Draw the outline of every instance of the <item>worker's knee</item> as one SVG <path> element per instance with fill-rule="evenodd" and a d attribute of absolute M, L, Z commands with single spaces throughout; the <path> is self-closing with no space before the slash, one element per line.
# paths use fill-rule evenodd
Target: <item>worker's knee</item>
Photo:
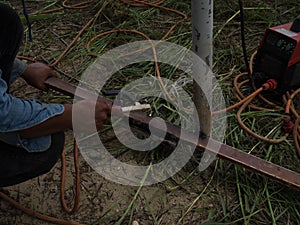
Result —
<path fill-rule="evenodd" d="M 50 148 L 46 152 L 30 153 L 23 149 L 17 148 L 6 144 L 0 141 L 1 146 L 0 151 L 0 187 L 9 186 L 23 182 L 46 173 L 50 171 L 56 163 L 59 158 L 60 157 L 64 147 L 64 133 L 63 132 L 52 135 L 52 140 Z"/>

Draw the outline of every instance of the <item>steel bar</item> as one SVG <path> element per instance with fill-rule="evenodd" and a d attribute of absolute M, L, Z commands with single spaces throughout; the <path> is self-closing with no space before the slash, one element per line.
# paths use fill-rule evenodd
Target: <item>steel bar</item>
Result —
<path fill-rule="evenodd" d="M 202 151 L 206 149 L 211 152 L 216 153 L 218 157 L 239 165 L 254 172 L 258 173 L 283 184 L 296 189 L 300 191 L 300 174 L 293 171 L 270 162 L 227 145 L 220 143 L 216 141 L 210 141 L 208 146 L 208 139 L 204 138 L 199 138 L 196 149 Z M 67 95 L 72 97 L 75 95 L 76 87 L 57 78 L 49 78 L 46 82 L 49 87 Z M 182 135 L 181 128 L 170 123 L 166 122 L 167 128 L 167 136 L 177 139 L 181 138 L 188 143 L 195 139 L 188 134 L 189 133 Z M 130 120 L 134 121 L 134 123 L 143 126 L 149 126 L 149 123 L 152 118 L 142 112 L 133 112 L 129 114 Z M 83 99 L 89 98 L 92 94 L 90 92 L 83 89 L 79 89 L 81 90 L 76 92 L 76 96 Z M 108 99 L 102 97 L 108 104 L 112 104 L 112 101 Z M 157 124 L 155 129 L 162 130 Z"/>

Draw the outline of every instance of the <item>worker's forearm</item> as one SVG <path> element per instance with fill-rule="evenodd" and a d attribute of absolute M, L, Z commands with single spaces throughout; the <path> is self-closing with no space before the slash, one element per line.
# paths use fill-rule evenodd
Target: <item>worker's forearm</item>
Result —
<path fill-rule="evenodd" d="M 72 105 L 69 104 L 65 104 L 64 107 L 65 108 L 64 112 L 60 115 L 51 118 L 38 125 L 35 126 L 24 130 L 19 131 L 20 137 L 23 139 L 34 138 L 52 134 L 72 128 Z"/>

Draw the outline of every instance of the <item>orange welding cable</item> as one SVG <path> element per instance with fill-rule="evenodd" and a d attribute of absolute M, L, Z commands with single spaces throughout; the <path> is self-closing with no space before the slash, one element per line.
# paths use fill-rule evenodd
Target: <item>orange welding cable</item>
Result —
<path fill-rule="evenodd" d="M 35 59 L 23 56 L 17 56 L 18 59 L 32 62 L 36 62 L 36 60 Z"/>
<path fill-rule="evenodd" d="M 38 218 L 42 220 L 47 221 L 53 223 L 64 225 L 84 225 L 76 222 L 68 221 L 45 215 L 39 213 L 25 207 L 11 198 L 6 195 L 2 192 L 0 190 L 0 198 L 4 199 L 4 200 L 12 205 L 16 208 L 22 211 L 28 215 Z"/>
<path fill-rule="evenodd" d="M 93 53 L 92 52 L 91 47 L 93 43 L 97 39 L 110 34 L 117 33 L 131 33 L 136 34 L 140 36 L 149 41 L 150 45 L 151 44 L 151 40 L 147 35 L 142 32 L 135 30 L 122 29 L 118 30 L 110 30 L 99 34 L 91 38 L 88 42 L 86 46 L 86 48 L 90 56 L 94 57 L 98 57 L 98 55 Z M 130 55 L 136 53 L 136 52 L 129 52 L 128 55 Z M 144 50 L 146 49 L 142 49 L 138 51 L 139 52 Z M 155 50 L 152 51 L 154 51 L 153 53 L 154 55 Z M 152 45 L 153 47 L 153 44 Z"/>
<path fill-rule="evenodd" d="M 300 93 L 300 89 L 298 89 L 292 93 L 289 97 L 286 103 L 286 109 L 285 111 L 288 115 L 290 112 L 290 107 L 291 109 L 293 99 Z M 294 115 L 297 116 L 298 118 L 298 115 Z"/>
<path fill-rule="evenodd" d="M 140 7 L 142 7 L 146 5 L 142 3 L 136 3 L 136 1 L 134 0 L 121 0 L 122 2 L 127 4 L 131 6 Z M 154 4 L 159 5 L 163 3 L 163 0 L 157 0 L 150 3 Z"/>
<path fill-rule="evenodd" d="M 258 139 L 265 142 L 270 143 L 280 143 L 282 142 L 288 137 L 289 133 L 286 133 L 285 135 L 278 139 L 273 139 L 267 138 L 263 136 L 259 135 L 258 134 L 254 132 L 246 126 L 243 122 L 241 118 L 241 114 L 250 103 L 253 99 L 256 96 L 252 96 L 254 97 L 248 99 L 242 106 L 238 111 L 237 114 L 237 119 L 240 125 L 244 130 L 257 139 Z"/>
<path fill-rule="evenodd" d="M 130 1 L 126 0 L 122 0 L 122 2 L 132 5 L 133 4 L 138 3 L 138 6 L 150 6 L 162 9 L 171 12 L 181 15 L 183 19 L 175 23 L 160 40 L 163 40 L 167 38 L 176 27 L 180 23 L 188 18 L 188 16 L 180 11 L 165 7 L 159 5 L 163 2 L 161 1 L 149 2 L 137 0 Z M 159 65 L 157 59 L 157 55 L 156 51 L 155 46 L 152 45 L 152 49 L 154 58 L 155 67 L 156 75 L 160 83 L 163 90 L 167 97 L 173 104 L 177 105 L 176 101 L 172 98 L 167 90 L 165 85 L 163 81 L 162 80 Z M 119 32 L 130 33 L 134 33 L 139 35 L 143 37 L 147 40 L 151 41 L 151 39 L 145 34 L 141 32 L 134 30 L 113 30 L 105 32 L 104 32 L 95 36 L 88 42 L 87 47 L 88 51 L 91 53 L 90 47 L 92 42 L 96 39 L 109 34 Z M 91 56 L 95 56 L 94 54 Z"/>
<path fill-rule="evenodd" d="M 256 51 L 251 55 L 249 64 L 250 74 L 254 73 L 253 72 L 253 67 L 255 56 L 257 55 L 257 51 Z"/>
<path fill-rule="evenodd" d="M 260 94 L 259 95 L 258 94 L 259 98 L 269 105 L 273 107 L 276 107 L 276 109 L 281 109 L 283 108 L 270 101 Z M 253 68 L 255 56 L 257 55 L 257 51 L 256 51 L 251 55 L 249 65 L 250 70 L 250 74 L 248 75 L 252 76 L 253 72 Z M 254 84 L 252 84 L 254 89 L 255 89 L 255 88 Z"/>
<path fill-rule="evenodd" d="M 86 24 L 79 32 L 76 36 L 71 42 L 60 55 L 56 60 L 56 61 L 48 66 L 53 67 L 55 67 L 67 53 L 84 32 L 94 21 L 100 14 L 107 5 L 109 2 L 110 1 L 105 1 L 101 8 L 98 11 L 94 16 L 94 17 L 89 20 Z"/>
<path fill-rule="evenodd" d="M 241 91 L 240 89 L 243 84 L 250 82 L 249 76 L 247 72 L 245 72 L 237 75 L 234 79 L 234 86 L 236 93 L 237 98 L 240 100 L 245 98 L 245 97 Z M 269 108 L 262 107 L 255 105 L 252 103 L 248 105 L 250 107 L 257 110 L 266 111 L 273 111 L 275 110 L 274 107 L 274 103 L 268 104 L 271 105 L 273 108 L 273 109 Z M 238 81 L 241 76 L 247 76 L 248 78 L 248 79 L 243 81 L 239 83 Z M 276 109 L 282 109 L 282 107 L 276 105 Z M 260 94 L 257 96 L 261 96 L 261 94 Z M 263 101 L 267 103 L 267 102 L 263 100 Z"/>
<path fill-rule="evenodd" d="M 299 145 L 300 138 L 299 134 L 300 132 L 299 127 L 300 129 L 300 117 L 298 117 L 295 122 L 293 130 L 293 139 L 296 150 L 298 157 L 300 157 L 300 143 Z"/>
<path fill-rule="evenodd" d="M 134 0 L 133 1 L 142 4 L 139 6 L 150 6 L 154 7 L 167 11 L 172 12 L 176 14 L 180 15 L 184 18 L 183 19 L 176 22 L 167 32 L 160 40 L 165 40 L 176 27 L 182 22 L 188 19 L 188 16 L 180 11 L 170 8 L 159 5 L 162 3 L 159 1 L 158 1 L 160 4 L 153 2 L 148 2 L 140 0 Z M 131 2 L 127 0 L 121 0 L 124 2 L 128 4 L 127 2 Z"/>
<path fill-rule="evenodd" d="M 240 82 L 242 83 L 238 83 L 238 79 L 244 76 L 249 74 L 246 72 L 245 72 L 237 75 L 234 79 L 234 85 L 236 93 L 236 95 L 239 100 L 240 101 L 224 109 L 212 112 L 212 115 L 216 115 L 219 114 L 224 113 L 227 111 L 229 111 L 238 107 L 242 105 L 250 99 L 251 99 L 247 105 L 258 110 L 270 111 L 273 109 L 270 109 L 253 105 L 250 104 L 253 97 L 258 96 L 256 95 L 261 96 L 261 99 L 267 103 L 273 106 L 275 105 L 275 104 L 269 101 L 260 95 L 260 93 L 265 89 L 261 87 L 256 90 L 251 94 L 249 96 L 245 97 L 240 90 L 240 87 L 245 83 L 250 81 L 251 80 L 247 80 Z M 256 52 L 253 54 L 252 55 L 250 61 L 250 70 L 252 73 L 253 69 L 252 66 Z"/>
<path fill-rule="evenodd" d="M 233 82 L 235 94 L 239 101 L 246 98 L 246 97 L 242 92 L 241 90 L 240 90 L 243 85 L 250 82 L 250 79 L 244 80 L 240 82 L 238 81 L 240 77 L 247 76 L 248 78 L 248 73 L 244 72 L 239 74 L 235 77 Z M 271 109 L 266 109 L 262 107 L 257 106 L 252 103 L 250 103 L 249 106 L 250 107 L 257 110 L 265 110 L 269 111 Z"/>
<path fill-rule="evenodd" d="M 297 119 L 299 116 L 299 115 L 294 106 L 293 101 L 291 101 L 288 103 L 288 99 L 290 99 L 290 95 L 291 96 L 289 92 L 287 92 L 286 95 L 283 95 L 283 100 L 285 104 L 287 104 L 289 105 L 286 105 L 285 110 L 286 113 L 289 114 L 290 114 L 291 111 L 292 113 Z"/>
<path fill-rule="evenodd" d="M 65 212 L 66 212 L 70 215 L 74 214 L 77 211 L 79 203 L 80 197 L 80 172 L 78 154 L 79 154 L 78 147 L 78 146 L 75 139 L 74 140 L 74 162 L 75 170 L 76 176 L 75 174 L 76 183 L 75 188 L 76 186 L 75 195 L 75 201 L 72 209 L 69 209 L 65 201 L 65 191 L 66 171 L 66 160 L 64 152 L 62 154 L 62 167 L 61 186 L 61 200 L 62 206 Z"/>
<path fill-rule="evenodd" d="M 98 55 L 96 55 L 91 53 L 91 46 L 94 41 L 98 38 L 102 37 L 109 34 L 116 33 L 133 33 L 141 36 L 147 40 L 148 40 L 151 45 L 152 50 L 154 59 L 156 74 L 162 87 L 164 92 L 167 96 L 170 101 L 175 102 L 168 92 L 164 83 L 161 78 L 161 76 L 158 62 L 156 49 L 150 38 L 145 34 L 139 31 L 133 30 L 109 30 L 111 31 L 104 32 L 99 34 L 95 36 L 91 39 L 90 40 L 87 45 L 87 51 L 94 57 Z M 130 52 L 132 53 L 127 53 L 130 54 L 134 54 L 134 52 Z M 143 51 L 145 49 L 143 49 L 139 51 Z"/>
<path fill-rule="evenodd" d="M 292 101 L 293 100 L 289 98 L 286 103 L 285 109 L 285 113 L 287 114 L 290 114 L 291 107 Z"/>
<path fill-rule="evenodd" d="M 60 7 L 52 9 L 46 10 L 38 13 L 41 14 L 47 14 L 61 11 L 65 9 L 82 9 L 88 7 L 88 5 L 82 5 L 82 3 L 76 3 L 78 4 L 71 5 L 67 5 L 65 4 Z M 35 15 L 35 13 L 31 14 L 28 15 Z M 87 3 L 86 1 L 85 3 Z"/>
<path fill-rule="evenodd" d="M 252 93 L 248 96 L 235 104 L 228 107 L 224 109 L 217 111 L 212 112 L 212 115 L 216 115 L 218 114 L 225 113 L 225 112 L 236 108 L 240 106 L 246 102 L 249 101 L 250 104 L 251 100 L 261 92 L 264 90 L 262 86 L 261 88 L 257 89 L 256 91 Z"/>
<path fill-rule="evenodd" d="M 74 162 L 76 174 L 75 180 L 76 178 L 76 186 L 75 184 L 76 190 L 75 201 L 72 209 L 69 209 L 65 201 L 65 189 L 64 191 L 65 186 L 66 168 L 66 162 L 64 152 L 62 155 L 62 178 L 61 176 L 62 181 L 61 188 L 61 201 L 63 209 L 70 215 L 76 212 L 77 209 L 79 204 L 80 198 L 80 171 L 79 166 L 78 151 L 78 147 L 75 140 L 74 141 Z M 83 33 L 93 22 L 100 14 L 110 1 L 106 1 L 102 6 L 97 12 L 92 19 L 89 20 L 87 24 L 83 27 L 73 40 L 66 48 L 63 52 L 54 63 L 49 66 L 56 66 L 63 57 Z"/>
<path fill-rule="evenodd" d="M 71 5 L 67 5 L 66 2 L 69 0 L 64 0 L 62 4 L 63 7 L 69 9 L 80 9 L 87 8 L 90 4 L 91 3 L 95 1 L 95 0 L 86 1 Z"/>
<path fill-rule="evenodd" d="M 300 88 L 299 88 L 291 94 L 287 93 L 288 97 L 288 99 L 286 99 L 285 95 L 283 98 L 286 103 L 286 107 L 285 112 L 288 116 L 290 114 L 290 110 L 292 112 L 296 119 L 293 129 L 293 139 L 295 147 L 298 157 L 300 157 L 300 143 L 299 145 L 300 137 L 299 135 L 300 131 L 300 117 L 297 111 L 294 106 L 293 101 L 296 96 L 300 93 Z"/>
<path fill-rule="evenodd" d="M 72 4 L 74 5 L 68 5 L 65 3 L 69 0 L 65 0 L 62 4 L 62 6 L 57 8 L 46 10 L 38 13 L 41 14 L 47 14 L 56 12 L 66 9 L 80 9 L 88 7 L 90 5 L 87 3 L 91 3 L 95 1 L 95 0 L 88 1 Z M 33 14 L 29 14 L 31 15 L 35 15 L 34 12 Z"/>

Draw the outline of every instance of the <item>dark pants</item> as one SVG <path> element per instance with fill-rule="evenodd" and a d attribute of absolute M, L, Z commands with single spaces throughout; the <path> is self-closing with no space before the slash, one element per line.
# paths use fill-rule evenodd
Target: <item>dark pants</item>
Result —
<path fill-rule="evenodd" d="M 51 147 L 47 151 L 36 153 L 30 153 L 23 149 L 8 145 L 6 143 L 0 142 L 0 187 L 8 186 L 20 183 L 30 179 L 46 173 L 50 171 L 60 157 L 64 147 L 64 133 L 63 132 L 52 135 L 52 140 Z"/>
<path fill-rule="evenodd" d="M 30 153 L 23 149 L 18 147 L 12 146 L 0 141 L 0 187 L 8 186 L 16 184 L 38 176 L 47 172 L 54 166 L 63 151 L 64 143 L 64 133 L 62 132 L 57 134 L 52 135 L 51 147 L 47 151 L 39 153 Z M 2 78 L 9 84 L 10 77 L 12 70 L 14 60 L 18 52 L 23 36 L 23 25 L 17 13 L 10 7 L 0 2 L 0 68 L 2 72 Z"/>

